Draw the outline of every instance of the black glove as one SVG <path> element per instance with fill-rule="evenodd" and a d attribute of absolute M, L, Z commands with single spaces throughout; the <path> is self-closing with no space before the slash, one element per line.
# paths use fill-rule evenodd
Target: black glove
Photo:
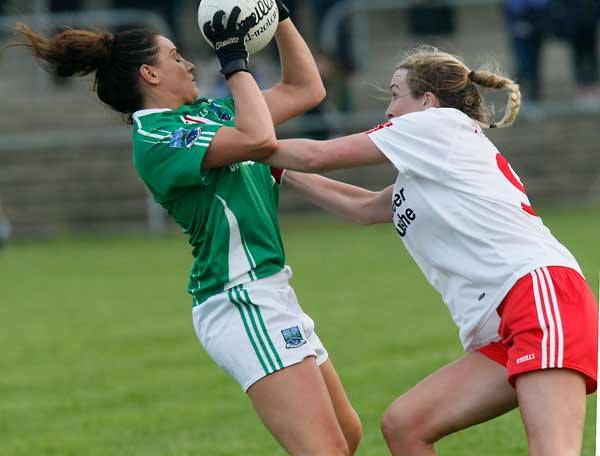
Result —
<path fill-rule="evenodd" d="M 290 12 L 286 5 L 280 0 L 276 0 L 276 2 L 279 12 L 279 22 L 281 22 L 286 19 L 290 18 Z"/>
<path fill-rule="evenodd" d="M 203 27 L 204 34 L 213 45 L 214 49 L 222 67 L 221 72 L 227 79 L 236 72 L 243 71 L 248 71 L 248 53 L 244 39 L 250 29 L 257 24 L 255 13 L 253 13 L 249 16 L 241 21 L 240 25 L 237 24 L 241 9 L 237 6 L 232 9 L 227 22 L 226 29 L 223 25 L 223 19 L 225 12 L 221 10 L 214 14 L 212 22 L 206 22 Z"/>

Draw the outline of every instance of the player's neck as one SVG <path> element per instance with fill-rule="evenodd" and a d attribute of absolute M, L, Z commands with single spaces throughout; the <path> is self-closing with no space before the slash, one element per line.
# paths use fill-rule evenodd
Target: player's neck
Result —
<path fill-rule="evenodd" d="M 186 103 L 180 97 L 172 94 L 151 94 L 145 97 L 143 108 L 146 109 L 163 109 L 167 108 L 175 110 Z"/>

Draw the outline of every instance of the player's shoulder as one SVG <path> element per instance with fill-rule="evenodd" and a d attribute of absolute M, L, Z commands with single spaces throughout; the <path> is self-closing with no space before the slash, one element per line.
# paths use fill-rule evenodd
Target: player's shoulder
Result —
<path fill-rule="evenodd" d="M 195 107 L 195 103 L 191 104 L 183 105 L 177 109 L 147 109 L 139 111 L 133 114 L 133 134 L 135 144 L 143 145 L 160 143 L 171 138 L 179 131 L 200 130 L 207 127 L 205 123 L 209 120 L 192 115 Z"/>
<path fill-rule="evenodd" d="M 156 160 L 160 160 L 164 155 L 161 151 L 167 151 L 171 147 L 183 147 L 186 143 L 187 138 L 191 138 L 189 129 L 193 129 L 193 126 L 184 125 L 181 120 L 181 116 L 178 110 L 166 109 L 148 109 L 136 112 L 133 116 L 133 156 L 134 164 L 138 170 L 149 166 L 153 166 Z"/>
<path fill-rule="evenodd" d="M 471 123 L 474 121 L 458 109 L 445 107 L 433 107 L 422 111 L 411 112 L 395 118 L 391 120 L 394 125 L 402 126 L 404 124 L 422 125 L 425 127 L 434 125 L 439 126 L 447 125 L 448 126 Z"/>
<path fill-rule="evenodd" d="M 391 119 L 387 122 L 378 126 L 367 132 L 370 136 L 379 136 L 383 137 L 388 136 L 391 138 L 398 136 L 405 139 L 410 138 L 415 139 L 420 138 L 430 141 L 437 138 L 445 143 L 455 136 L 456 130 L 472 124 L 473 121 L 459 110 L 451 108 L 430 108 L 425 110 L 407 113 Z"/>
<path fill-rule="evenodd" d="M 148 137 L 152 137 L 157 135 L 162 137 L 168 134 L 167 132 L 161 134 L 160 130 L 173 123 L 173 119 L 176 112 L 171 109 L 165 108 L 163 109 L 146 109 L 135 112 L 132 117 L 133 121 L 133 132 L 134 136 Z"/>

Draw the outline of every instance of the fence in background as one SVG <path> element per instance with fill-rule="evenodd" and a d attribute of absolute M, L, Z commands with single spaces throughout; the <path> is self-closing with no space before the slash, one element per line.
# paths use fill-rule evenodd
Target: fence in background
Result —
<path fill-rule="evenodd" d="M 131 131 L 113 121 L 102 121 L 98 127 L 96 111 L 105 110 L 86 98 L 66 92 L 70 100 L 61 100 L 59 95 L 46 93 L 47 79 L 39 77 L 36 105 L 36 121 L 28 128 L 0 129 L 0 195 L 14 224 L 16 235 L 26 236 L 47 235 L 65 231 L 108 229 L 113 230 L 147 228 L 155 232 L 168 228 L 162 210 L 149 199 L 130 163 Z M 555 102 L 542 104 L 532 109 L 524 108 L 518 125 L 510 129 L 490 132 L 492 139 L 511 160 L 512 164 L 526 181 L 533 200 L 600 202 L 600 157 L 594 136 L 600 117 L 600 104 Z M 168 27 L 161 17 L 151 13 L 132 10 L 103 10 L 72 14 L 17 16 L 0 17 L 0 28 L 12 25 L 19 20 L 51 27 L 67 24 L 115 27 L 133 22 L 142 22 L 168 32 Z M 307 117 L 293 121 L 278 130 L 281 136 L 304 136 L 326 124 L 333 135 L 368 129 L 382 118 L 382 112 L 368 110 L 349 113 L 327 113 L 323 116 Z M 370 52 L 369 27 L 363 19 L 366 12 L 397 10 L 410 4 L 393 0 L 373 0 L 366 2 L 352 0 L 337 10 L 333 9 L 325 19 L 325 27 L 332 28 L 346 17 L 360 17 L 354 24 L 358 52 Z M 381 187 L 393 181 L 394 173 L 390 168 L 376 167 L 369 171 L 361 170 L 341 172 L 334 175 L 370 187 Z M 39 111 L 63 115 L 78 109 L 82 110 L 81 119 L 91 116 L 91 121 L 69 126 L 42 128 Z M 438 2 L 465 7 L 498 4 L 497 0 L 453 0 Z M 307 208 L 307 204 L 287 192 L 283 192 L 282 206 L 287 209 Z M 26 123 L 31 115 L 21 110 L 22 122 Z M 324 33 L 325 47 L 332 38 Z"/>

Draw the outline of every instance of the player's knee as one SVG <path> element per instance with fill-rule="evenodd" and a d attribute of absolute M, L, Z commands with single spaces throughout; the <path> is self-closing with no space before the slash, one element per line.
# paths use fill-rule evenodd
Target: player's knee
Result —
<path fill-rule="evenodd" d="M 391 448 L 409 448 L 420 442 L 420 439 L 415 421 L 411 414 L 397 403 L 394 403 L 385 411 L 381 419 L 380 424 L 381 430 L 386 441 Z"/>

